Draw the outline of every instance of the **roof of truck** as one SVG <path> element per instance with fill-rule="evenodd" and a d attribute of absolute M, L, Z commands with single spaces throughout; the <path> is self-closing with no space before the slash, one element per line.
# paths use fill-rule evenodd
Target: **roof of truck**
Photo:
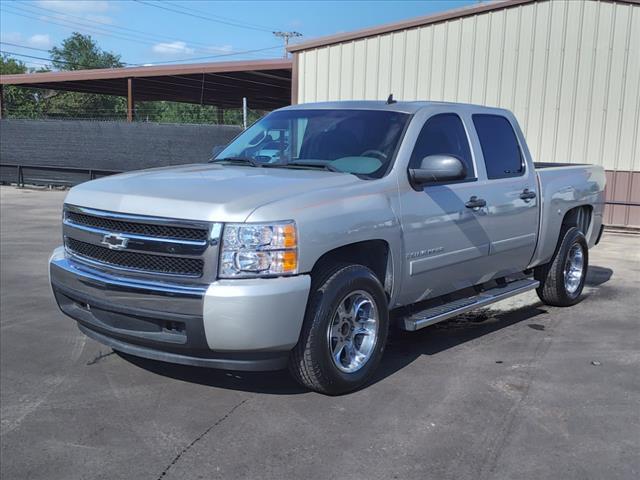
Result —
<path fill-rule="evenodd" d="M 345 101 L 323 102 L 299 104 L 285 107 L 279 110 L 300 110 L 323 109 L 332 109 L 377 110 L 392 111 L 413 114 L 424 108 L 432 106 L 446 106 L 457 111 L 468 109 L 474 112 L 482 111 L 505 112 L 506 110 L 498 108 L 472 104 L 453 102 L 421 101 L 396 101 L 392 103 L 387 103 L 386 101 L 370 100 L 364 101 Z"/>

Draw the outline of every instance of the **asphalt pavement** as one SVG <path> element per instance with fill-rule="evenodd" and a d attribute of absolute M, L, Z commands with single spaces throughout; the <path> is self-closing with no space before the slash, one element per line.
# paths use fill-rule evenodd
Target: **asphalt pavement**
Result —
<path fill-rule="evenodd" d="M 342 397 L 328 397 L 301 389 L 285 372 L 244 374 L 170 365 L 118 354 L 79 333 L 74 321 L 59 313 L 48 286 L 47 259 L 52 249 L 61 243 L 60 218 L 64 192 L 1 187 L 0 300 L 0 476 L 4 479 L 326 479 L 640 479 L 640 235 L 605 233 L 600 245 L 591 251 L 591 263 L 584 301 L 567 309 L 542 306 L 534 292 L 411 334 L 397 336 L 389 346 L 375 381 L 363 390 Z"/>

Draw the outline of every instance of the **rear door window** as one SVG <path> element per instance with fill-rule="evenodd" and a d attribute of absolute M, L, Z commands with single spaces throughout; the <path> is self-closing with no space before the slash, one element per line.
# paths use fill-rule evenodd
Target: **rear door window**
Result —
<path fill-rule="evenodd" d="M 516 135 L 509 121 L 504 116 L 485 114 L 476 114 L 472 116 L 474 125 L 478 135 L 484 158 L 488 179 L 495 179 L 520 176 L 524 174 L 524 164 L 522 155 Z"/>
<path fill-rule="evenodd" d="M 432 155 L 450 155 L 459 158 L 465 166 L 467 174 L 466 180 L 475 178 L 474 169 L 468 138 L 463 123 L 459 116 L 453 113 L 436 114 L 429 118 L 423 127 L 417 139 L 412 155 L 410 163 L 410 168 L 418 168 L 423 158 Z"/>

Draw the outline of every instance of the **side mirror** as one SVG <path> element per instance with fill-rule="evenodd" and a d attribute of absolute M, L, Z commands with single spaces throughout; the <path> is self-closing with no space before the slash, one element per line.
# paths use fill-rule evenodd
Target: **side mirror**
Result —
<path fill-rule="evenodd" d="M 226 146 L 224 145 L 215 145 L 212 149 L 212 156 L 211 158 L 213 159 L 220 153 L 224 150 Z"/>
<path fill-rule="evenodd" d="M 434 184 L 447 181 L 463 180 L 466 176 L 466 167 L 460 159 L 454 156 L 448 155 L 431 155 L 422 159 L 421 163 L 419 168 L 409 169 L 410 182 L 415 186 L 422 186 L 428 184 Z"/>

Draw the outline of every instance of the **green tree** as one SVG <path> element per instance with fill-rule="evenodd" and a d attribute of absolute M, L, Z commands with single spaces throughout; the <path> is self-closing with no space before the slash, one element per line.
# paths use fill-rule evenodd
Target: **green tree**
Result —
<path fill-rule="evenodd" d="M 60 47 L 54 47 L 48 51 L 55 69 L 68 71 L 73 70 L 104 68 L 119 68 L 125 65 L 121 60 L 121 56 L 114 53 L 105 51 L 100 48 L 90 35 L 85 35 L 75 32 L 72 35 L 65 39 Z"/>
<path fill-rule="evenodd" d="M 4 90 L 4 104 L 7 117 L 36 118 L 67 118 L 122 119 L 126 118 L 126 99 L 119 96 L 35 89 L 7 86 Z M 91 36 L 75 32 L 59 45 L 49 51 L 53 69 L 65 71 L 98 68 L 119 68 L 125 66 L 119 54 L 102 50 Z M 218 119 L 217 111 L 215 106 L 193 104 L 165 101 L 146 102 L 136 103 L 136 120 L 165 123 L 217 123 Z M 0 64 L 1 74 L 27 73 L 28 69 L 23 62 L 3 55 Z M 242 113 L 239 105 L 234 109 L 225 109 L 223 123 L 238 125 L 242 124 Z M 266 112 L 250 111 L 248 120 L 250 124 Z"/>
<path fill-rule="evenodd" d="M 126 100 L 121 97 L 110 95 L 81 93 L 77 92 L 51 92 L 44 101 L 43 112 L 47 117 L 78 118 L 122 118 L 126 113 Z M 85 35 L 75 32 L 65 39 L 59 47 L 54 47 L 49 51 L 53 67 L 58 70 L 66 71 L 84 69 L 107 68 L 117 68 L 125 66 L 120 56 L 114 53 L 102 50 L 90 35 Z"/>
<path fill-rule="evenodd" d="M 40 113 L 39 94 L 38 90 L 18 87 L 8 85 L 3 87 L 3 96 L 2 100 L 3 104 L 3 116 L 9 117 L 34 118 L 38 117 Z M 0 74 L 5 75 L 26 73 L 28 69 L 24 63 L 5 54 L 0 54 Z"/>

